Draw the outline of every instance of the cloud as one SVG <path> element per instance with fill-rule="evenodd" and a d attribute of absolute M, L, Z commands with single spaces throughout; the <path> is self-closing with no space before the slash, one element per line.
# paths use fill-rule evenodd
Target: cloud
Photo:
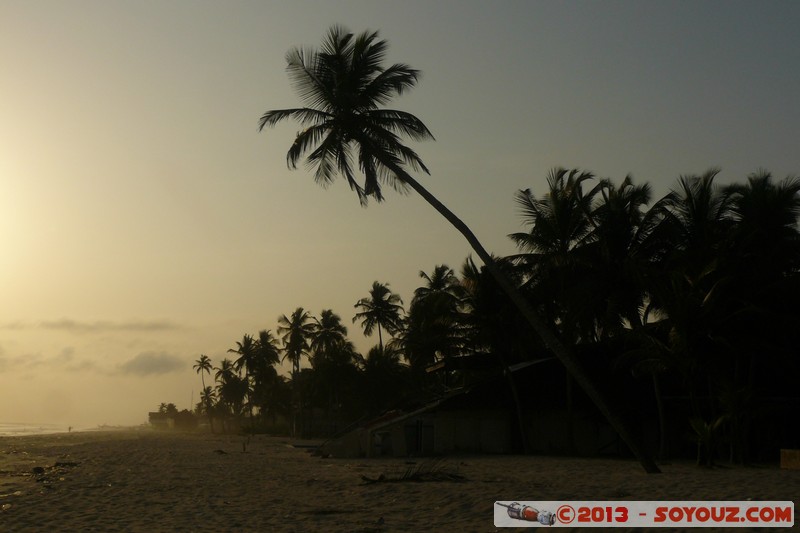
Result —
<path fill-rule="evenodd" d="M 166 320 L 138 321 L 134 320 L 121 322 L 102 321 L 87 322 L 63 318 L 59 320 L 34 322 L 19 321 L 0 323 L 0 330 L 20 331 L 38 328 L 52 330 L 58 330 L 76 333 L 98 333 L 118 331 L 127 332 L 149 332 L 166 331 L 183 329 L 182 326 Z"/>
<path fill-rule="evenodd" d="M 113 331 L 132 331 L 143 332 L 162 331 L 180 329 L 179 326 L 168 321 L 139 321 L 117 322 L 102 321 L 90 322 L 82 322 L 69 319 L 62 319 L 55 321 L 44 321 L 39 323 L 39 327 L 47 329 L 68 331 L 78 333 L 93 333 Z"/>
<path fill-rule="evenodd" d="M 74 348 L 70 346 L 64 347 L 57 356 L 48 357 L 39 352 L 29 352 L 18 355 L 9 356 L 5 354 L 3 349 L 0 345 L 0 371 L 9 372 L 38 372 L 50 370 L 57 371 L 63 370 L 69 372 L 90 371 L 88 370 L 102 371 L 92 360 L 78 359 Z"/>
<path fill-rule="evenodd" d="M 31 325 L 19 321 L 15 321 L 17 322 L 12 322 L 0 324 L 0 330 L 19 330 L 28 329 Z"/>
<path fill-rule="evenodd" d="M 186 368 L 186 362 L 179 357 L 162 352 L 145 352 L 137 355 L 131 359 L 120 365 L 119 370 L 122 374 L 144 376 L 169 373 Z"/>
<path fill-rule="evenodd" d="M 99 367 L 94 361 L 88 360 L 82 360 L 71 364 L 67 364 L 64 368 L 65 371 L 70 372 L 82 372 L 91 371 L 98 372 L 102 374 L 108 374 L 108 371 L 105 371 Z"/>

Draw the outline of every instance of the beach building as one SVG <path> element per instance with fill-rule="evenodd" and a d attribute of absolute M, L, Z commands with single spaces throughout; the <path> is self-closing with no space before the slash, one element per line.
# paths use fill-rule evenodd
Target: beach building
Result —
<path fill-rule="evenodd" d="M 175 420 L 174 416 L 170 413 L 162 412 L 149 412 L 148 417 L 149 423 L 156 429 L 174 429 L 175 425 Z"/>

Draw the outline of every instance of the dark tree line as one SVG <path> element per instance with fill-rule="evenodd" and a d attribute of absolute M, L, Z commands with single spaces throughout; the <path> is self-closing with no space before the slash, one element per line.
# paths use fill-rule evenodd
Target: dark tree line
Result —
<path fill-rule="evenodd" d="M 631 380 L 650 384 L 649 392 L 635 385 L 628 401 L 652 405 L 642 413 L 658 420 L 658 456 L 669 456 L 668 441 L 691 430 L 697 443 L 699 460 L 708 463 L 723 452 L 731 462 L 756 459 L 758 421 L 780 420 L 780 413 L 796 412 L 800 315 L 794 303 L 800 300 L 800 180 L 791 177 L 777 182 L 766 172 L 751 175 L 744 184 L 716 186 L 716 171 L 680 179 L 672 192 L 653 203 L 648 185 L 636 185 L 629 176 L 618 185 L 583 172 L 556 169 L 549 175 L 546 189 L 537 194 L 529 190 L 517 192 L 516 199 L 525 230 L 511 235 L 520 253 L 495 260 L 557 336 L 577 353 L 601 354 L 605 372 L 606 389 L 630 387 Z M 263 330 L 256 339 L 247 335 L 229 351 L 239 358 L 223 360 L 218 369 L 203 355 L 194 366 L 201 375 L 215 370 L 217 388 L 206 387 L 200 410 L 217 413 L 220 420 L 248 415 L 252 428 L 264 427 L 278 418 L 302 422 L 302 430 L 331 433 L 363 417 L 375 416 L 391 408 L 414 405 L 484 380 L 503 371 L 500 365 L 477 370 L 447 364 L 445 372 L 429 372 L 439 363 L 453 363 L 500 352 L 509 365 L 547 357 L 547 349 L 491 275 L 467 258 L 458 273 L 444 264 L 419 273 L 420 283 L 405 310 L 402 299 L 384 283 L 374 282 L 367 296 L 356 301 L 353 322 L 359 322 L 367 336 L 377 334 L 379 343 L 363 355 L 356 351 L 340 316 L 326 309 L 316 318 L 301 308 L 279 318 L 279 338 Z M 279 375 L 275 366 L 288 358 L 294 368 L 288 377 Z M 567 413 L 571 413 L 572 383 L 566 380 Z M 788 433 L 775 439 L 798 438 Z M 536 385 L 517 383 L 522 390 Z"/>
<path fill-rule="evenodd" d="M 619 185 L 576 171 L 554 170 L 543 193 L 520 191 L 516 197 L 529 230 L 512 235 L 521 252 L 510 258 L 492 258 L 467 226 L 409 174 L 407 169 L 429 171 L 420 158 L 403 140 L 422 141 L 434 136 L 414 114 L 382 107 L 417 84 L 419 72 L 402 63 L 383 67 L 387 44 L 374 31 L 356 35 L 333 26 L 319 49 L 292 48 L 287 55 L 287 71 L 305 107 L 267 111 L 260 120 L 261 129 L 291 118 L 304 126 L 286 155 L 290 168 L 305 157 L 322 185 L 343 176 L 365 206 L 368 199 L 383 201 L 383 185 L 417 192 L 467 239 L 483 266 L 467 261 L 459 278 L 446 267 L 436 267 L 416 293 L 402 322 L 377 324 L 379 357 L 406 361 L 410 380 L 405 390 L 413 392 L 468 382 L 468 372 L 427 373 L 431 364 L 482 351 L 494 357 L 512 397 L 523 449 L 528 452 L 526 398 L 511 370 L 515 363 L 546 355 L 556 356 L 566 371 L 567 405 L 573 405 L 573 381 L 649 473 L 659 471 L 627 419 L 579 354 L 602 352 L 604 381 L 622 380 L 608 369 L 651 377 L 663 440 L 668 430 L 665 388 L 682 401 L 696 435 L 700 460 L 710 461 L 721 432 L 726 431 L 732 458 L 746 456 L 748 430 L 758 408 L 760 378 L 771 377 L 774 391 L 783 392 L 796 374 L 796 310 L 790 305 L 797 293 L 797 248 L 798 180 L 790 178 L 775 184 L 766 173 L 752 176 L 746 184 L 725 188 L 714 187 L 715 172 L 680 179 L 676 190 L 649 207 L 651 191 L 627 178 Z M 289 403 L 296 412 L 298 399 L 309 400 L 327 358 L 302 371 L 297 363 L 305 352 L 298 340 L 285 356 L 295 362 Z M 369 389 L 345 387 L 328 382 L 327 397 L 338 413 L 344 412 L 345 393 Z M 365 374 L 369 358 L 351 358 L 348 364 Z M 245 404 L 227 401 L 231 409 Z M 383 332 L 394 337 L 384 344 Z"/>

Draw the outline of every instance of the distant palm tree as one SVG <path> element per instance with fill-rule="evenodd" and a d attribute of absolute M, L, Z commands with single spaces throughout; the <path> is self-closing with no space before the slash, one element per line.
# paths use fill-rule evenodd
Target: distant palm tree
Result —
<path fill-rule="evenodd" d="M 601 180 L 591 215 L 593 226 L 587 257 L 590 264 L 590 274 L 582 288 L 593 298 L 590 306 L 599 338 L 622 333 L 624 321 L 632 327 L 642 325 L 643 320 L 642 311 L 646 305 L 646 280 L 652 258 L 645 244 L 653 225 L 646 207 L 651 198 L 651 190 L 648 184 L 634 185 L 631 177 L 627 176 L 618 187 L 609 180 Z"/>
<path fill-rule="evenodd" d="M 259 362 L 259 366 L 273 366 L 280 363 L 280 351 L 277 340 L 273 335 L 270 330 L 261 330 L 256 344 L 257 358 Z"/>
<path fill-rule="evenodd" d="M 660 254 L 667 268 L 678 269 L 690 278 L 695 279 L 701 277 L 720 255 L 721 248 L 727 235 L 733 226 L 733 219 L 731 215 L 732 197 L 713 183 L 720 170 L 712 169 L 699 176 L 681 176 L 678 181 L 678 187 L 656 203 L 653 207 L 653 212 L 661 218 L 650 238 L 652 242 L 661 244 Z"/>
<path fill-rule="evenodd" d="M 800 177 L 788 177 L 776 184 L 769 172 L 761 171 L 748 177 L 748 184 L 728 186 L 724 191 L 730 199 L 730 214 L 736 225 L 732 237 L 736 243 L 736 250 L 752 274 L 754 269 L 761 270 L 759 277 L 769 277 L 782 278 L 791 270 L 800 270 L 800 233 L 798 229 L 798 219 L 800 219 Z"/>
<path fill-rule="evenodd" d="M 206 391 L 207 389 L 204 382 L 204 376 L 207 372 L 210 375 L 212 367 L 211 359 L 206 355 L 202 354 L 193 366 L 197 373 L 201 375 L 202 391 Z M 209 419 L 210 428 L 212 433 L 214 432 L 212 415 L 211 410 L 211 404 L 208 395 L 203 399 L 205 402 L 205 409 Z M 208 387 L 209 391 L 210 387 Z"/>
<path fill-rule="evenodd" d="M 418 276 L 425 280 L 425 285 L 414 290 L 414 301 L 419 302 L 433 300 L 437 300 L 436 307 L 447 308 L 455 312 L 465 295 L 464 288 L 452 268 L 446 265 L 436 265 L 430 275 L 421 269 Z"/>
<path fill-rule="evenodd" d="M 746 184 L 729 186 L 723 191 L 730 197 L 730 213 L 735 225 L 727 246 L 727 262 L 737 282 L 731 289 L 736 294 L 742 308 L 737 320 L 728 323 L 735 336 L 742 332 L 759 331 L 756 344 L 771 338 L 772 348 L 768 351 L 786 360 L 795 358 L 796 350 L 779 349 L 777 345 L 792 346 L 791 342 L 775 342 L 786 337 L 785 333 L 796 329 L 792 324 L 798 323 L 797 299 L 796 295 L 800 287 L 800 183 L 799 177 L 788 177 L 775 184 L 767 171 L 760 171 L 749 176 Z M 758 382 L 757 361 L 763 360 L 765 349 L 742 340 L 735 342 L 742 357 L 737 358 L 738 374 L 747 377 L 747 382 L 738 384 L 754 387 Z"/>
<path fill-rule="evenodd" d="M 234 353 L 240 356 L 233 364 L 238 373 L 244 368 L 245 372 L 244 380 L 249 384 L 253 380 L 258 372 L 259 358 L 258 347 L 257 343 L 251 335 L 245 334 L 241 342 L 236 341 L 237 347 L 228 350 L 228 353 Z M 251 426 L 254 430 L 253 405 L 253 400 L 251 396 L 252 387 L 248 385 L 247 392 L 247 402 Z"/>
<path fill-rule="evenodd" d="M 223 416 L 231 415 L 238 420 L 241 416 L 243 407 L 248 390 L 248 383 L 246 379 L 239 376 L 236 371 L 234 363 L 229 359 L 225 358 L 221 363 L 221 366 L 216 369 L 215 378 L 218 383 L 217 388 L 219 400 L 223 408 Z M 222 423 L 225 424 L 225 418 Z"/>
<path fill-rule="evenodd" d="M 300 362 L 303 355 L 307 355 L 309 348 L 309 342 L 313 333 L 313 329 L 312 318 L 302 307 L 298 307 L 289 317 L 282 315 L 278 320 L 279 325 L 277 329 L 278 334 L 282 335 L 282 339 L 284 348 L 284 360 L 289 359 L 292 364 L 292 374 L 293 378 L 300 370 Z"/>
<path fill-rule="evenodd" d="M 575 289 L 585 275 L 584 249 L 591 240 L 592 231 L 591 208 L 594 190 L 585 195 L 582 189 L 583 183 L 594 178 L 591 173 L 559 168 L 551 171 L 547 177 L 548 190 L 543 196 L 537 197 L 529 190 L 520 191 L 515 195 L 525 225 L 530 227 L 529 232 L 519 232 L 508 235 L 524 253 L 513 257 L 526 267 L 527 283 L 537 302 L 543 302 L 546 307 L 544 313 L 550 323 L 559 327 L 562 336 L 571 344 L 592 336 L 594 327 L 584 314 L 577 315 L 574 311 L 584 309 L 583 305 L 575 305 L 576 300 L 582 303 L 585 298 L 584 291 Z"/>
<path fill-rule="evenodd" d="M 430 275 L 421 270 L 419 274 L 425 281 L 424 285 L 416 289 L 405 322 L 405 326 L 397 341 L 397 345 L 402 348 L 406 358 L 415 370 L 420 371 L 436 361 L 457 355 L 462 349 L 465 330 L 461 308 L 466 292 L 453 271 L 447 265 L 437 265 Z"/>
<path fill-rule="evenodd" d="M 253 371 L 253 394 L 256 399 L 263 420 L 266 420 L 267 411 L 272 411 L 274 421 L 276 406 L 276 393 L 279 386 L 279 377 L 275 367 L 280 363 L 280 353 L 279 342 L 273 335 L 270 330 L 261 330 L 256 344 L 256 355 L 257 363 Z"/>
<path fill-rule="evenodd" d="M 201 392 L 201 399 L 205 409 L 208 409 L 209 406 L 212 406 L 216 399 L 216 394 L 212 386 L 206 386 Z M 210 414 L 210 411 L 207 411 L 207 414 Z"/>
<path fill-rule="evenodd" d="M 201 392 L 201 403 L 204 413 L 208 416 L 210 427 L 212 434 L 214 433 L 213 417 L 215 409 L 214 407 L 216 400 L 216 394 L 211 386 L 205 386 Z"/>
<path fill-rule="evenodd" d="M 302 307 L 298 307 L 289 317 L 282 315 L 278 320 L 279 326 L 276 331 L 282 335 L 284 359 L 289 359 L 292 364 L 292 436 L 297 432 L 296 407 L 300 401 L 298 383 L 298 379 L 300 375 L 300 363 L 303 355 L 307 355 L 309 348 L 309 343 L 313 330 L 313 325 L 311 321 L 311 317 Z"/>
<path fill-rule="evenodd" d="M 618 415 L 609 406 L 573 356 L 542 321 L 524 298 L 496 266 L 492 258 L 468 227 L 404 169 L 407 164 L 414 169 L 428 170 L 418 155 L 401 141 L 401 135 L 419 142 L 434 137 L 421 120 L 409 113 L 380 107 L 416 85 L 420 72 L 404 64 L 394 64 L 384 69 L 382 65 L 388 47 L 386 40 L 378 40 L 378 32 L 365 32 L 357 36 L 334 25 L 318 51 L 295 48 L 287 52 L 288 73 L 306 107 L 267 111 L 260 119 L 260 129 L 277 124 L 284 120 L 295 119 L 307 127 L 297 135 L 287 154 L 287 162 L 293 169 L 305 154 L 309 163 L 316 165 L 315 179 L 324 186 L 342 174 L 364 205 L 369 197 L 382 202 L 381 182 L 402 191 L 412 188 L 462 233 L 500 285 L 541 337 L 545 345 L 556 354 L 649 472 L 659 472 L 654 462 L 644 454 Z M 364 176 L 363 187 L 356 179 L 353 165 L 357 163 Z M 519 422 L 527 451 L 523 419 L 518 405 Z M 515 387 L 510 372 L 506 372 L 510 387 Z M 502 354 L 496 354 L 506 369 Z"/>
<path fill-rule="evenodd" d="M 228 379 L 235 374 L 235 365 L 230 359 L 226 358 L 221 361 L 220 367 L 215 367 L 215 380 L 219 382 Z"/>
<path fill-rule="evenodd" d="M 309 346 L 313 354 L 314 359 L 329 359 L 343 352 L 348 343 L 347 336 L 347 328 L 341 322 L 341 317 L 329 309 L 322 311 L 319 318 L 315 317 Z"/>
<path fill-rule="evenodd" d="M 361 299 L 353 306 L 362 310 L 353 317 L 353 322 L 360 320 L 366 336 L 370 336 L 377 326 L 379 338 L 379 347 L 383 349 L 382 335 L 381 331 L 383 327 L 391 336 L 401 330 L 403 322 L 402 316 L 403 310 L 402 301 L 399 295 L 391 292 L 388 285 L 375 280 L 369 293 L 369 297 Z"/>
<path fill-rule="evenodd" d="M 362 402 L 370 414 L 377 414 L 397 403 L 406 388 L 408 368 L 400 362 L 400 354 L 392 346 L 382 349 L 378 346 L 374 346 L 368 352 L 366 357 L 358 356 L 362 384 L 358 389 L 363 398 Z"/>
<path fill-rule="evenodd" d="M 250 334 L 245 334 L 241 341 L 236 342 L 236 347 L 228 350 L 228 353 L 233 353 L 241 356 L 234 361 L 234 366 L 237 372 L 241 373 L 241 369 L 245 368 L 245 375 L 250 376 L 257 363 L 257 345 L 254 338 Z"/>

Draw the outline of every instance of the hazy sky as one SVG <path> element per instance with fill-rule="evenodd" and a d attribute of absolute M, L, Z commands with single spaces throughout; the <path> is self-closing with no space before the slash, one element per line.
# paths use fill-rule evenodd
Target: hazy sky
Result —
<path fill-rule="evenodd" d="M 204 352 L 217 364 L 244 334 L 275 328 L 278 316 L 302 306 L 316 314 L 329 307 L 343 317 L 359 350 L 375 344 L 352 323 L 353 305 L 376 280 L 386 282 L 408 302 L 419 281 L 418 272 L 444 262 L 457 269 L 470 251 L 465 241 L 420 198 L 389 193 L 387 202 L 363 209 L 343 181 L 322 190 L 305 169 L 288 172 L 284 157 L 298 128 L 294 123 L 258 134 L 256 121 L 265 110 L 298 106 L 285 73 L 285 52 L 294 45 L 316 46 L 332 23 L 357 31 L 376 29 L 391 42 L 389 62 L 406 62 L 424 73 L 418 88 L 392 105 L 420 116 L 438 140 L 415 146 L 433 173 L 421 181 L 470 225 L 489 251 L 504 255 L 514 250 L 506 235 L 521 229 L 512 194 L 521 187 L 542 194 L 547 172 L 554 166 L 579 167 L 619 181 L 629 173 L 663 196 L 679 176 L 721 166 L 723 181 L 741 180 L 761 167 L 780 177 L 799 172 L 800 3 L 793 1 L 601 1 L 274 1 L 0 1 L 0 422 L 57 422 L 78 426 L 140 423 L 163 401 L 185 408 L 199 397 L 200 381 L 190 365 Z"/>

